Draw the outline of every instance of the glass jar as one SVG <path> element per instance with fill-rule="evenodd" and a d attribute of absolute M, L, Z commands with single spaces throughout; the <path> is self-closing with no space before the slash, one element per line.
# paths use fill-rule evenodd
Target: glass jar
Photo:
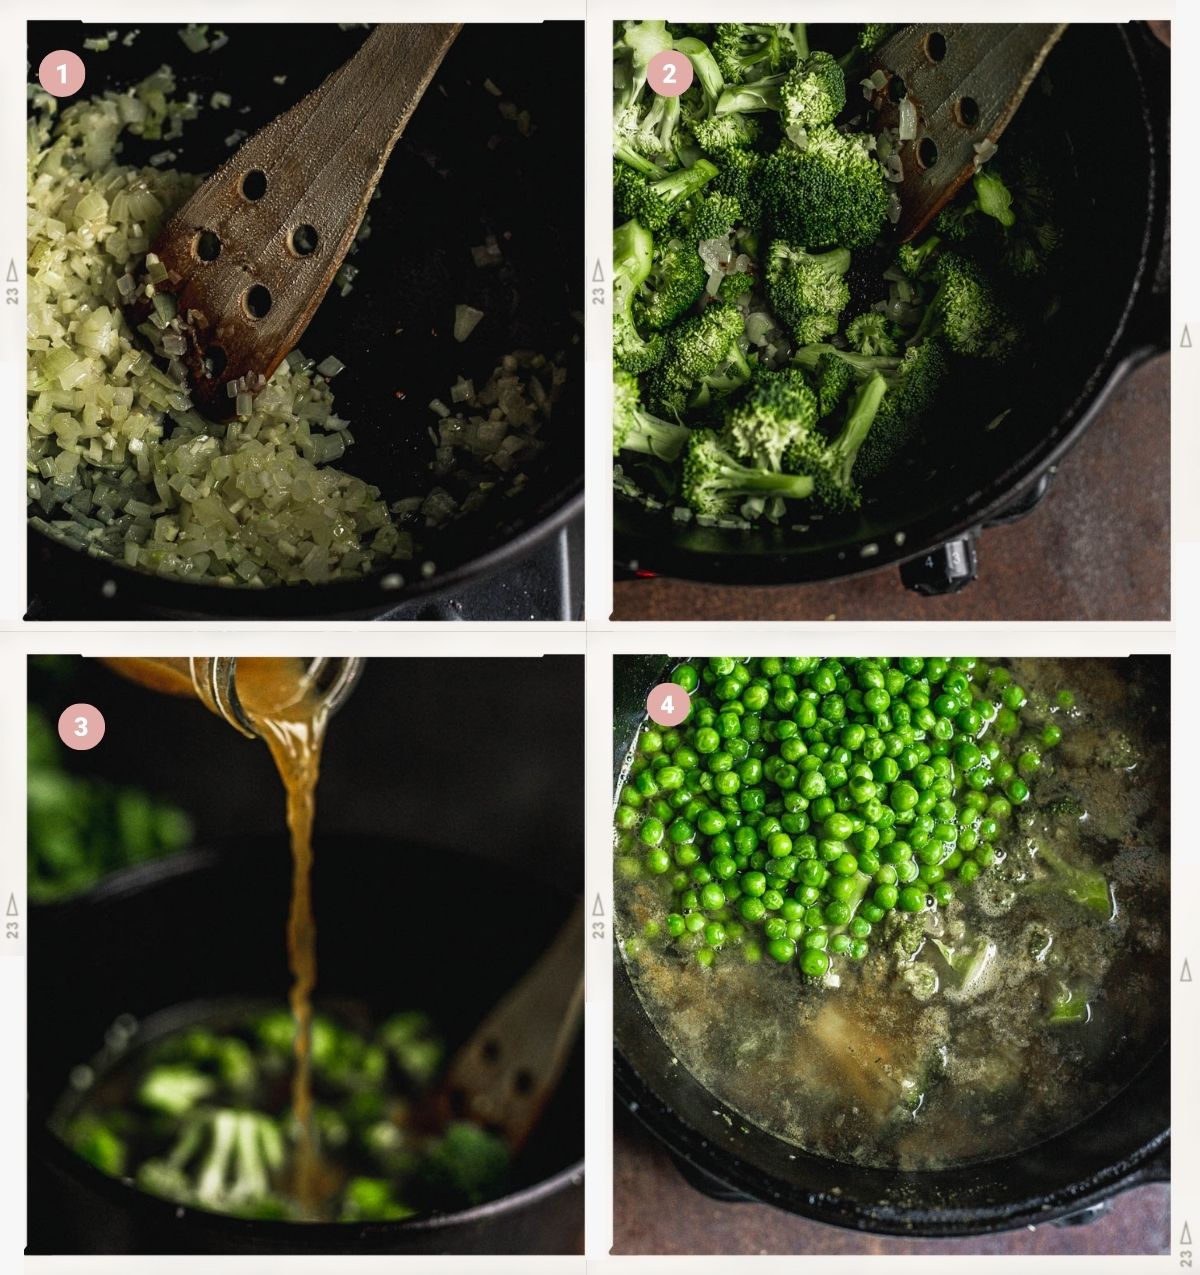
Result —
<path fill-rule="evenodd" d="M 168 694 L 195 695 L 214 713 L 244 735 L 255 739 L 259 734 L 239 697 L 237 672 L 239 657 L 136 657 L 106 658 L 102 661 L 124 676 L 146 687 Z M 304 666 L 304 673 L 295 680 L 293 703 L 307 695 L 314 696 L 326 716 L 336 711 L 346 699 L 362 672 L 363 661 L 357 658 L 339 657 L 298 657 L 298 663 Z M 280 702 L 280 709 L 289 706 Z"/>

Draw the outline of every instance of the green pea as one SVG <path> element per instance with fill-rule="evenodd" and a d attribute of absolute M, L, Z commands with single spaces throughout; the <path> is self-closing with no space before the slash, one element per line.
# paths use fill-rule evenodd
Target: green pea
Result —
<path fill-rule="evenodd" d="M 897 905 L 902 912 L 915 913 L 924 910 L 926 903 L 925 891 L 915 886 L 907 886 L 899 891 Z"/>

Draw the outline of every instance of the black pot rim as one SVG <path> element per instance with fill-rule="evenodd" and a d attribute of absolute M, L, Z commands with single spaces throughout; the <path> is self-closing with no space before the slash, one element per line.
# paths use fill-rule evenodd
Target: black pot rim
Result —
<path fill-rule="evenodd" d="M 867 1203 L 845 1195 L 804 1193 L 804 1207 L 795 1207 L 794 1199 L 802 1192 L 792 1184 L 783 1184 L 777 1193 L 762 1189 L 763 1172 L 753 1170 L 727 1148 L 716 1149 L 673 1110 L 670 1105 L 640 1074 L 617 1044 L 614 1049 L 615 1092 L 619 1101 L 668 1151 L 674 1160 L 682 1160 L 728 1192 L 728 1198 L 780 1208 L 821 1222 L 864 1233 L 915 1238 L 948 1238 L 990 1234 L 1051 1222 L 1085 1210 L 1143 1182 L 1162 1180 L 1151 1164 L 1170 1150 L 1170 1126 L 1158 1132 L 1149 1142 L 1085 1180 L 1044 1195 L 1031 1195 L 1009 1206 L 917 1207 L 905 1208 L 884 1203 Z M 1151 1065 L 1171 1047 L 1168 1039 L 1147 1065 Z M 1021 1153 L 1012 1153 L 987 1163 L 1002 1164 Z M 922 1173 L 908 1173 L 905 1177 L 921 1179 Z"/>
<path fill-rule="evenodd" d="M 311 585 L 302 583 L 261 589 L 192 582 L 152 575 L 113 559 L 90 559 L 84 569 L 94 575 L 97 590 L 107 577 L 118 581 L 118 588 L 134 607 L 156 609 L 170 616 L 218 621 L 229 619 L 284 618 L 371 619 L 397 605 L 417 599 L 433 600 L 490 574 L 531 552 L 582 512 L 584 505 L 583 477 L 579 475 L 553 496 L 554 508 L 513 536 L 428 579 L 417 577 L 394 589 L 383 588 L 383 580 L 396 573 L 387 567 L 364 579 Z M 67 545 L 52 534 L 28 523 L 27 537 L 31 556 L 49 544 L 51 554 L 71 555 L 72 566 L 88 555 Z"/>
<path fill-rule="evenodd" d="M 77 1179 L 90 1191 L 110 1201 L 115 1209 L 134 1210 L 162 1223 L 206 1228 L 237 1238 L 262 1240 L 303 1235 L 326 1241 L 341 1237 L 396 1237 L 398 1243 L 405 1234 L 447 1231 L 519 1212 L 556 1195 L 583 1180 L 585 1162 L 581 1160 L 540 1181 L 480 1205 L 450 1213 L 433 1213 L 399 1221 L 370 1223 L 324 1222 L 301 1222 L 270 1219 L 246 1219 L 181 1205 L 143 1191 L 127 1180 L 108 1176 L 73 1152 L 45 1127 L 30 1131 L 31 1151 L 49 1161 L 59 1172 Z"/>

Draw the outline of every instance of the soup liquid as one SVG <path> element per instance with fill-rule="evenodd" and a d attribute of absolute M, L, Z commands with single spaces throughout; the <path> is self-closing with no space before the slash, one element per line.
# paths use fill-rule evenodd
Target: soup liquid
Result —
<path fill-rule="evenodd" d="M 324 1193 L 321 1168 L 315 1139 L 311 1076 L 312 994 L 316 982 L 315 923 L 311 896 L 312 834 L 315 811 L 315 792 L 329 708 L 323 697 L 315 693 L 305 662 L 292 657 L 238 658 L 236 669 L 236 692 L 247 719 L 267 745 L 284 785 L 293 864 L 292 887 L 287 932 L 291 978 L 290 1003 L 296 1026 L 292 1105 L 300 1131 L 291 1192 L 304 1209 L 314 1211 Z M 188 658 L 108 658 L 104 662 L 130 680 L 161 693 L 196 696 Z"/>
<path fill-rule="evenodd" d="M 1100 864 L 1117 893 L 1118 915 L 1109 923 L 1057 893 L 1008 892 L 1001 877 L 985 876 L 957 895 L 947 912 L 943 940 L 990 938 L 998 948 L 985 983 L 967 998 L 946 987 L 927 1002 L 917 1001 L 894 970 L 885 929 L 862 964 L 839 963 L 840 986 L 812 987 L 791 967 L 743 962 L 734 952 L 707 970 L 661 943 L 647 942 L 627 967 L 642 1004 L 679 1061 L 710 1091 L 745 1119 L 793 1145 L 830 1158 L 881 1168 L 926 1171 L 995 1158 L 1041 1142 L 1096 1111 L 1117 1094 L 1166 1039 L 1169 878 L 1165 741 L 1148 730 L 1159 707 L 1130 683 L 1125 660 L 1008 661 L 1020 685 L 1052 696 L 1061 686 L 1075 687 L 1087 708 L 1066 728 L 1052 778 L 1040 777 L 1034 804 L 1069 796 L 1081 799 L 1089 817 L 1051 831 L 1068 862 Z M 642 879 L 617 884 L 618 934 L 624 939 L 661 920 L 666 908 L 661 883 Z M 1069 1027 L 1047 1025 L 1050 997 L 1060 978 L 1092 985 L 1090 1022 Z M 1115 732 L 1134 740 L 1144 762 L 1128 772 L 1100 762 Z M 1035 956 L 1033 935 L 1052 934 L 1054 944 Z M 1019 857 L 1023 840 L 1014 827 L 1004 845 Z"/>

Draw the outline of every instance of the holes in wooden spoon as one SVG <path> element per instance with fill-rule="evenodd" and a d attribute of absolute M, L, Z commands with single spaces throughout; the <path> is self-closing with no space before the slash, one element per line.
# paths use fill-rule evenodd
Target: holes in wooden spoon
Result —
<path fill-rule="evenodd" d="M 247 290 L 243 299 L 243 304 L 246 311 L 252 318 L 259 319 L 265 318 L 270 311 L 273 303 L 270 291 L 265 285 L 257 284 Z"/>
<path fill-rule="evenodd" d="M 457 1118 L 461 1118 L 467 1113 L 467 1100 L 465 1092 L 459 1087 L 452 1087 L 447 1094 L 448 1104 L 453 1115 Z"/>
<path fill-rule="evenodd" d="M 315 251 L 319 240 L 318 232 L 312 225 L 304 223 L 294 229 L 290 238 L 290 247 L 295 256 L 304 257 Z"/>
<path fill-rule="evenodd" d="M 527 1069 L 520 1069 L 513 1078 L 513 1089 L 519 1095 L 523 1096 L 528 1094 L 532 1091 L 534 1084 L 534 1077 Z"/>
<path fill-rule="evenodd" d="M 216 233 L 209 230 L 202 230 L 196 236 L 193 243 L 193 253 L 198 260 L 206 263 L 214 261 L 219 257 L 222 246 L 220 238 Z"/>
<path fill-rule="evenodd" d="M 267 188 L 267 178 L 265 172 L 260 169 L 252 169 L 243 176 L 240 187 L 243 197 L 252 202 L 257 202 L 265 195 Z"/>
<path fill-rule="evenodd" d="M 945 36 L 941 32 L 935 31 L 927 35 L 924 42 L 924 52 L 930 61 L 936 63 L 941 61 L 945 58 L 947 50 L 947 44 Z"/>
<path fill-rule="evenodd" d="M 964 97 L 957 100 L 954 106 L 954 114 L 957 121 L 962 127 L 973 128 L 978 123 L 980 112 L 977 101 L 970 97 Z"/>
<path fill-rule="evenodd" d="M 916 150 L 917 158 L 920 168 L 928 170 L 935 166 L 938 161 L 938 148 L 931 137 L 926 136 L 919 140 Z"/>
<path fill-rule="evenodd" d="M 204 373 L 207 377 L 216 378 L 224 371 L 228 361 L 227 355 L 222 347 L 215 345 L 208 347 L 202 361 Z"/>
<path fill-rule="evenodd" d="M 904 99 L 907 95 L 907 88 L 902 78 L 898 75 L 893 74 L 888 83 L 888 96 L 893 103 L 898 103 Z"/>
<path fill-rule="evenodd" d="M 498 1042 L 493 1039 L 489 1039 L 483 1043 L 482 1050 L 482 1055 L 486 1062 L 493 1063 L 499 1059 L 500 1053 L 500 1047 Z"/>

